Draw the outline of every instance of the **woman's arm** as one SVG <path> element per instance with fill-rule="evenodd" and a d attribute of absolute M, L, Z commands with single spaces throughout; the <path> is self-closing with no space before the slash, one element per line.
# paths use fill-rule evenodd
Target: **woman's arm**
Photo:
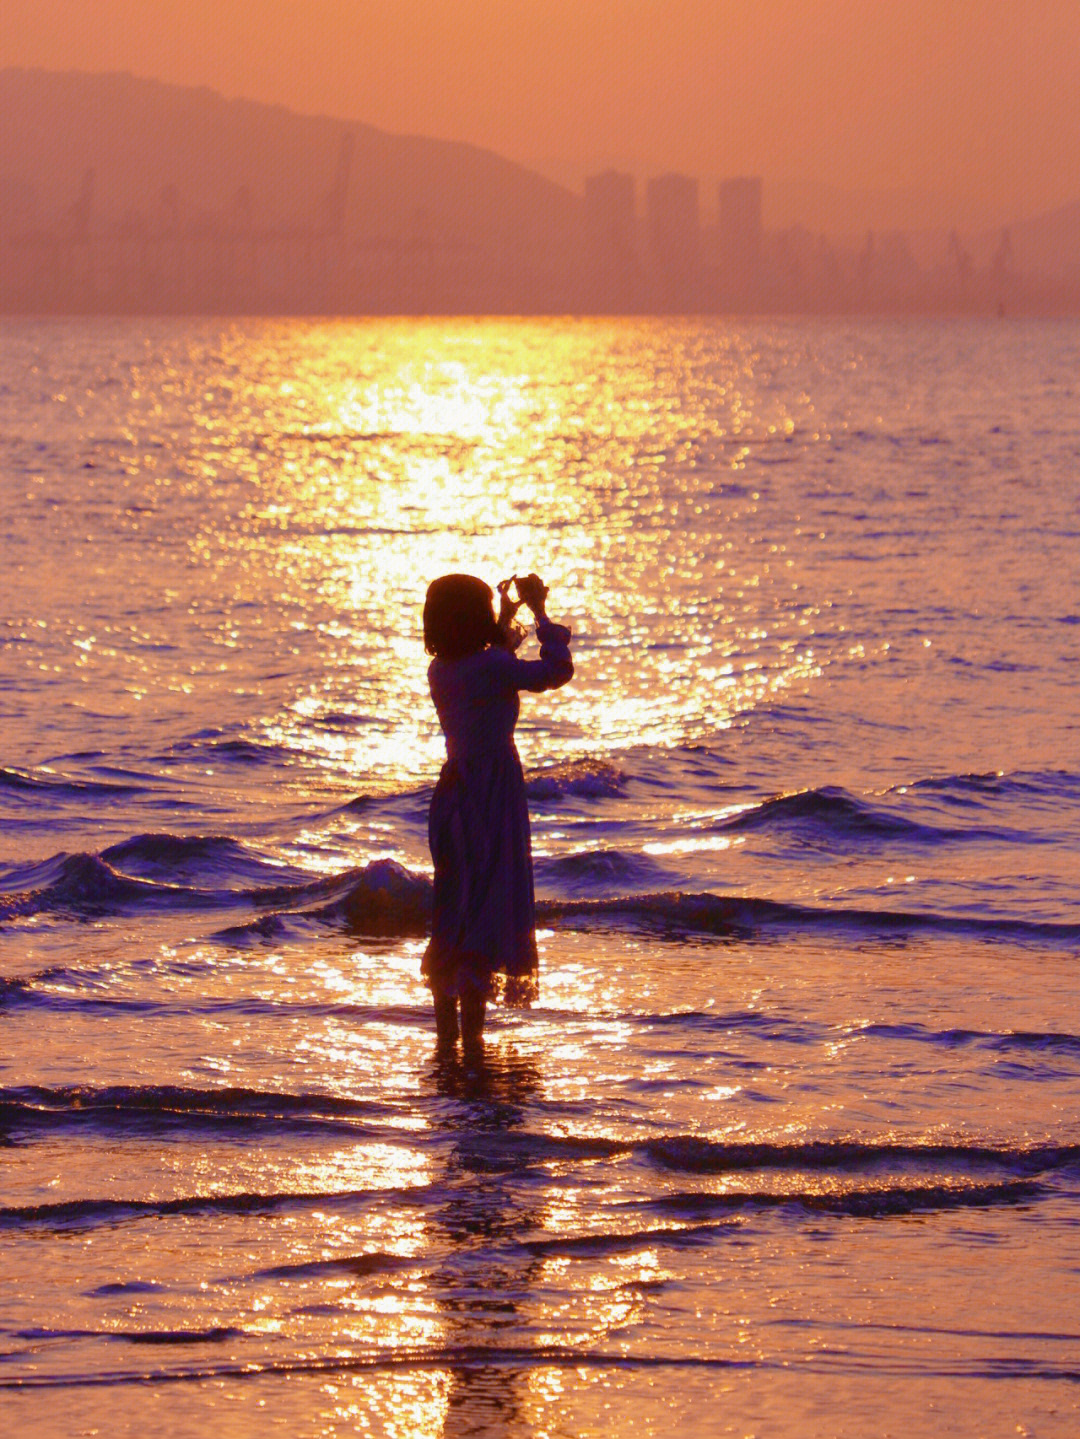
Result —
<path fill-rule="evenodd" d="M 512 654 L 518 649 L 526 636 L 526 631 L 514 618 L 523 601 L 519 597 L 516 601 L 510 598 L 509 591 L 513 579 L 500 581 L 496 588 L 500 598 L 500 606 L 497 621 L 497 626 L 501 636 L 501 646 Z"/>
<path fill-rule="evenodd" d="M 536 574 L 516 579 L 519 598 L 532 612 L 536 623 L 536 631 L 540 644 L 540 658 L 529 662 L 508 656 L 507 679 L 516 689 L 537 692 L 561 687 L 572 678 L 574 671 L 569 645 L 571 634 L 569 628 L 552 622 L 546 614 L 546 601 L 548 589 Z"/>

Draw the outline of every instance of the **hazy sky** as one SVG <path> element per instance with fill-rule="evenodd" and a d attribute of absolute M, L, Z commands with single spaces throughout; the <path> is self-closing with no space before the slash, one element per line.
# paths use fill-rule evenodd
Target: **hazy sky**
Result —
<path fill-rule="evenodd" d="M 901 190 L 944 196 L 956 220 L 995 224 L 1080 198 L 1080 0 L 1 0 L 0 64 L 64 69 L 119 70 L 365 121 L 387 129 L 471 141 L 573 181 L 612 161 L 646 174 L 676 168 L 706 179 L 748 172 L 860 190 Z"/>

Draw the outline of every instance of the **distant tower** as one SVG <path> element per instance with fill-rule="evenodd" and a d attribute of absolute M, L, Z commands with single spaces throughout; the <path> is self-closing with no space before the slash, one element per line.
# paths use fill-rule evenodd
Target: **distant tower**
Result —
<path fill-rule="evenodd" d="M 66 228 L 71 238 L 79 240 L 86 240 L 88 236 L 93 212 L 96 184 L 96 171 L 91 167 L 85 172 L 79 194 L 75 200 L 67 209 L 65 214 Z"/>
<path fill-rule="evenodd" d="M 964 248 L 958 233 L 955 229 L 950 232 L 948 244 L 949 261 L 953 278 L 962 290 L 966 289 L 971 280 L 973 271 L 973 263 L 970 253 Z"/>
<path fill-rule="evenodd" d="M 755 176 L 731 178 L 720 182 L 718 189 L 718 239 L 720 264 L 733 278 L 743 281 L 750 279 L 759 269 L 763 248 L 763 179 Z"/>
<path fill-rule="evenodd" d="M 611 170 L 602 173 L 588 177 L 585 182 L 585 208 L 589 244 L 594 255 L 601 259 L 630 256 L 633 244 L 635 200 L 634 176 Z"/>
<path fill-rule="evenodd" d="M 875 235 L 873 230 L 869 230 L 862 250 L 858 258 L 858 274 L 860 283 L 865 287 L 869 285 L 875 274 L 877 263 L 877 247 Z"/>
<path fill-rule="evenodd" d="M 337 235 L 342 231 L 346 209 L 353 157 L 354 145 L 354 136 L 352 130 L 347 129 L 342 133 L 334 181 L 323 202 L 323 221 L 326 232 Z"/>
<path fill-rule="evenodd" d="M 689 280 L 696 269 L 699 257 L 700 227 L 697 180 L 678 174 L 667 174 L 647 181 L 646 213 L 651 261 L 662 275 Z"/>
<path fill-rule="evenodd" d="M 903 230 L 892 230 L 884 233 L 881 237 L 877 252 L 877 263 L 879 272 L 884 279 L 896 283 L 910 283 L 918 278 L 919 268 L 913 256 L 908 235 Z"/>
<path fill-rule="evenodd" d="M 1006 228 L 1001 231 L 1000 239 L 991 264 L 991 276 L 995 284 L 1000 285 L 1008 282 L 1012 275 L 1014 260 L 1010 231 Z"/>

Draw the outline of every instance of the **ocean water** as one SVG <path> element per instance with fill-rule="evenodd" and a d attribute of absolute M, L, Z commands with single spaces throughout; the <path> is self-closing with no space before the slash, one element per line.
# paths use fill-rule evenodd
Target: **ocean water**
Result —
<path fill-rule="evenodd" d="M 1071 322 L 273 321 L 7 321 L 0 345 L 0 1246 L 0 1425 L 6 1434 L 511 1436 L 658 1435 L 1074 1435 L 1080 1418 L 1080 668 L 1080 325 Z M 566 690 L 525 700 L 518 742 L 529 778 L 543 960 L 534 1009 L 492 1012 L 483 1059 L 438 1058 L 419 968 L 431 891 L 425 813 L 443 748 L 427 692 L 419 613 L 427 580 L 454 568 L 496 579 L 535 567 L 551 585 L 550 614 L 572 625 L 577 675 Z"/>

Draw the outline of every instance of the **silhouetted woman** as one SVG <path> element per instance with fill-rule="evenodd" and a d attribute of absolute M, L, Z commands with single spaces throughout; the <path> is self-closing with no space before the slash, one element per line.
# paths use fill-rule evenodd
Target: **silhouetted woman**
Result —
<path fill-rule="evenodd" d="M 457 1040 L 459 1002 L 463 1043 L 474 1048 L 481 1039 L 487 1000 L 501 998 L 508 1004 L 525 1004 L 535 996 L 537 967 L 532 866 L 525 782 L 513 738 L 521 690 L 538 692 L 563 686 L 573 675 L 568 628 L 550 622 L 544 609 L 548 590 L 536 574 L 500 583 L 500 616 L 496 618 L 491 587 L 469 575 L 447 575 L 429 585 L 424 610 L 424 645 L 433 658 L 428 670 L 430 690 L 446 740 L 447 758 L 434 791 L 429 818 L 429 838 L 435 873 L 432 931 L 421 970 L 432 991 L 438 1039 L 443 1044 Z M 524 635 L 513 616 L 522 603 L 532 611 L 540 644 L 540 658 L 526 662 L 513 654 Z M 510 599 L 510 585 L 516 585 L 517 601 Z"/>

